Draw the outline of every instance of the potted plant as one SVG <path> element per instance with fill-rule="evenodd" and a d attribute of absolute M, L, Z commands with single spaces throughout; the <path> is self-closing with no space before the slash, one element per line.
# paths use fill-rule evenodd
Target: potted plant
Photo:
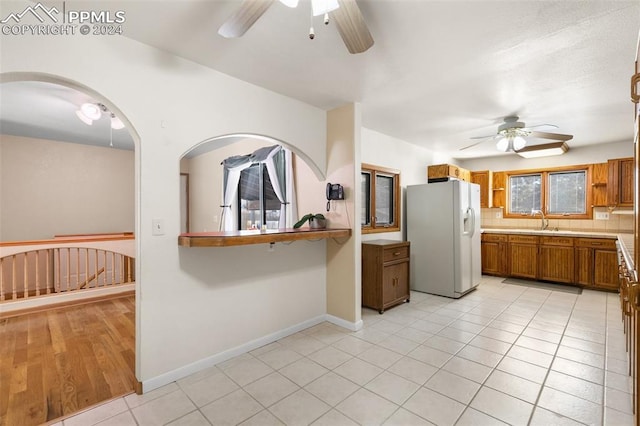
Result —
<path fill-rule="evenodd" d="M 313 229 L 322 229 L 326 228 L 326 224 L 327 222 L 325 217 L 321 214 L 305 214 L 294 226 L 295 229 L 300 228 L 305 222 L 309 221 L 309 227 Z"/>

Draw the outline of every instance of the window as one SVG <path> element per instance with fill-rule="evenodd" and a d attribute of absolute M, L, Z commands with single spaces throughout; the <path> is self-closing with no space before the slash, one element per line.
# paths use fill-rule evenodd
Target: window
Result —
<path fill-rule="evenodd" d="M 507 172 L 508 180 L 508 201 L 506 216 L 511 217 L 530 216 L 533 210 L 541 210 L 547 217 L 566 218 L 591 218 L 591 210 L 586 208 L 590 203 L 589 178 L 589 166 L 579 166 L 571 168 L 520 172 Z"/>
<path fill-rule="evenodd" d="M 361 173 L 361 193 L 362 197 L 361 218 L 362 233 L 387 232 L 395 232 L 400 230 L 400 217 L 399 213 L 400 195 L 400 171 L 364 164 L 363 163 Z"/>
<path fill-rule="evenodd" d="M 241 171 L 238 186 L 238 227 L 240 230 L 253 229 L 261 229 L 264 223 L 268 229 L 279 229 L 280 215 L 284 213 L 281 208 L 282 204 L 275 192 L 265 163 L 261 162 L 255 163 Z M 274 155 L 282 158 L 273 158 L 277 161 L 284 161 L 284 149 Z M 282 192 L 286 189 L 282 187 Z"/>

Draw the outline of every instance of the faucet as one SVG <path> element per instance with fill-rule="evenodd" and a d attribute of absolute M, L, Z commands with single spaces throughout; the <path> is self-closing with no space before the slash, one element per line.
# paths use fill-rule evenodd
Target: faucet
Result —
<path fill-rule="evenodd" d="M 545 216 L 542 210 L 536 210 L 532 209 L 531 214 L 531 216 L 535 216 L 534 215 L 539 213 L 541 216 L 541 228 L 539 229 L 543 230 L 547 229 L 548 225 L 548 220 L 545 219 Z"/>

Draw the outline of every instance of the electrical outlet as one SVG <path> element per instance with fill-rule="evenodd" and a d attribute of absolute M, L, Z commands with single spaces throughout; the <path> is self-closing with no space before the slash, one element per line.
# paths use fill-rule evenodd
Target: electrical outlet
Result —
<path fill-rule="evenodd" d="M 596 212 L 595 215 L 595 219 L 598 220 L 609 220 L 609 213 L 607 212 Z"/>

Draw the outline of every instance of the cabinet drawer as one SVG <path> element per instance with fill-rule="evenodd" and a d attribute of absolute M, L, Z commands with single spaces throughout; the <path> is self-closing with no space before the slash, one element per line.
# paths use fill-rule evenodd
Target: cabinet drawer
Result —
<path fill-rule="evenodd" d="M 574 246 L 574 238 L 568 237 L 543 236 L 539 238 L 542 245 L 563 246 Z"/>
<path fill-rule="evenodd" d="M 616 239 L 607 239 L 585 238 L 579 238 L 575 240 L 575 245 L 578 247 L 591 247 L 596 248 L 616 250 Z"/>
<path fill-rule="evenodd" d="M 407 258 L 409 257 L 409 246 L 402 246 L 400 247 L 393 247 L 385 248 L 383 252 L 383 262 L 387 262 L 400 259 Z"/>
<path fill-rule="evenodd" d="M 508 240 L 508 235 L 504 234 L 497 234 L 485 233 L 481 234 L 481 241 L 496 242 L 507 242 Z"/>
<path fill-rule="evenodd" d="M 508 236 L 508 240 L 509 242 L 522 243 L 527 243 L 536 244 L 540 241 L 538 236 L 530 235 L 510 235 Z"/>

